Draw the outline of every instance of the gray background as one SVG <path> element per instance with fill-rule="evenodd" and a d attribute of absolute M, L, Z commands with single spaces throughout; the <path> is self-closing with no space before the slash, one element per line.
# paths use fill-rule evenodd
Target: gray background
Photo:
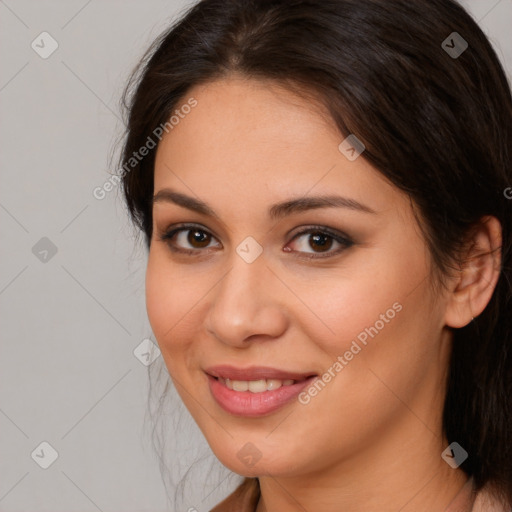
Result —
<path fill-rule="evenodd" d="M 117 186 L 100 201 L 91 192 L 109 178 L 109 156 L 122 131 L 118 101 L 126 79 L 148 45 L 189 2 L 177 1 L 64 0 L 58 1 L 0 0 L 0 117 L 1 164 L 0 215 L 1 229 L 0 312 L 1 332 L 0 387 L 0 511 L 120 511 L 207 510 L 224 497 L 237 481 L 214 458 L 191 418 L 172 393 L 161 426 L 168 434 L 165 456 L 177 481 L 192 462 L 196 461 L 180 505 L 170 505 L 160 474 L 158 459 L 151 445 L 151 423 L 145 415 L 148 402 L 148 371 L 165 371 L 160 357 L 146 367 L 148 355 L 137 358 L 134 352 L 144 339 L 152 338 L 144 303 L 145 251 L 128 222 Z M 512 0 L 469 0 L 464 3 L 490 37 L 510 77 L 512 69 Z M 37 37 L 45 30 L 58 42 L 58 49 L 45 60 L 30 45 L 35 39 L 40 51 L 49 51 L 51 40 Z M 40 443 L 48 442 L 59 455 L 47 470 L 39 466 L 51 460 L 51 450 Z"/>

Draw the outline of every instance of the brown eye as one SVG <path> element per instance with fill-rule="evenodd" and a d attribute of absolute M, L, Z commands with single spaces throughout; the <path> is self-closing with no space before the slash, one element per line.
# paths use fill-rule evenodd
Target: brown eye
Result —
<path fill-rule="evenodd" d="M 160 240 L 166 243 L 170 250 L 177 253 L 181 253 L 191 255 L 199 255 L 207 252 L 206 249 L 221 248 L 222 246 L 210 232 L 200 226 L 190 225 L 179 225 L 181 226 L 170 229 L 159 236 Z"/>
<path fill-rule="evenodd" d="M 309 240 L 308 242 L 310 247 L 318 252 L 323 252 L 328 250 L 332 247 L 333 243 L 333 239 L 329 235 L 322 233 L 313 233 L 309 235 Z"/>
<path fill-rule="evenodd" d="M 331 232 L 328 228 L 312 227 L 295 235 L 290 243 L 285 247 L 286 252 L 294 252 L 305 255 L 309 258 L 334 256 L 351 247 L 355 244 L 349 237 L 339 232 Z"/>
<path fill-rule="evenodd" d="M 187 242 L 194 248 L 202 248 L 208 246 L 211 240 L 211 235 L 201 230 L 196 229 L 188 230 Z"/>

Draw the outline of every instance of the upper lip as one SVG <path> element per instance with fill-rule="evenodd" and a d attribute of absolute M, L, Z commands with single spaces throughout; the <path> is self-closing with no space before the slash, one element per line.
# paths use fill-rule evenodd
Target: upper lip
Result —
<path fill-rule="evenodd" d="M 239 368 L 228 365 L 217 365 L 205 369 L 205 372 L 213 377 L 226 379 L 244 381 L 248 381 L 268 379 L 285 380 L 295 380 L 300 381 L 312 376 L 317 375 L 313 372 L 296 372 L 260 366 L 255 366 L 244 368 Z"/>

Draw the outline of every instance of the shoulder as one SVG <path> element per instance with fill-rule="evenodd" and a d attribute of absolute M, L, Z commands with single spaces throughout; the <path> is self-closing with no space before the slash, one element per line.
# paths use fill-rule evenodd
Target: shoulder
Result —
<path fill-rule="evenodd" d="M 260 495 L 259 483 L 257 478 L 246 478 L 238 488 L 228 497 L 212 509 L 209 512 L 254 512 L 256 508 Z"/>
<path fill-rule="evenodd" d="M 259 483 L 256 478 L 246 478 L 233 493 L 211 510 L 209 512 L 254 512 L 256 508 L 260 495 Z M 499 500 L 489 487 L 490 486 L 486 486 L 478 492 L 471 512 L 512 512 L 512 510 Z"/>
<path fill-rule="evenodd" d="M 499 500 L 489 487 L 490 486 L 486 486 L 478 492 L 475 500 L 472 512 L 511 512 L 511 508 L 507 506 L 500 500 Z"/>

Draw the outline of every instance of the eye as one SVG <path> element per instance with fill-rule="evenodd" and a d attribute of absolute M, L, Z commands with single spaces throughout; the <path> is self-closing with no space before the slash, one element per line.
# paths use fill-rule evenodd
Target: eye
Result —
<path fill-rule="evenodd" d="M 295 242 L 296 249 L 290 249 L 290 244 L 283 249 L 288 252 L 294 251 L 307 254 L 309 258 L 318 258 L 334 256 L 355 244 L 350 238 L 343 234 L 333 232 L 326 228 L 318 226 L 309 228 L 298 233 L 293 237 L 292 242 Z"/>
<path fill-rule="evenodd" d="M 215 240 L 214 236 L 211 233 L 199 226 L 193 225 L 182 225 L 165 232 L 159 236 L 159 240 L 166 242 L 170 249 L 175 252 L 179 252 L 188 254 L 201 252 L 201 249 L 210 248 L 211 242 Z M 217 247 L 221 247 L 221 245 L 217 243 Z"/>
<path fill-rule="evenodd" d="M 282 251 L 302 253 L 303 257 L 310 259 L 315 258 L 322 258 L 334 256 L 355 244 L 349 237 L 339 232 L 335 232 L 325 227 L 319 226 L 313 226 L 294 235 L 290 243 Z M 159 241 L 164 241 L 173 252 L 191 255 L 200 255 L 204 249 L 223 248 L 219 242 L 211 244 L 217 240 L 209 231 L 198 225 L 190 225 L 182 224 L 166 231 L 158 236 Z"/>

